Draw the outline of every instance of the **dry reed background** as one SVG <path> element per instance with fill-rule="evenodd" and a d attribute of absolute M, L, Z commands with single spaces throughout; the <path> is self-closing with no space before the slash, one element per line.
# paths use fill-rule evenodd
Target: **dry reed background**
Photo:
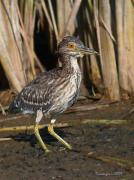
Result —
<path fill-rule="evenodd" d="M 81 40 L 83 40 L 86 45 L 95 49 L 101 53 L 99 57 L 96 56 L 86 57 L 84 61 L 80 61 L 80 66 L 84 77 L 81 89 L 81 94 L 85 96 L 91 95 L 101 94 L 101 97 L 106 97 L 113 101 L 117 101 L 122 98 L 126 98 L 134 94 L 134 89 L 134 14 L 134 0 L 73 0 L 54 0 L 6 0 L 0 0 L 0 62 L 8 80 L 11 88 L 13 88 L 18 92 L 22 89 L 25 84 L 34 78 L 37 74 L 37 66 L 40 72 L 46 68 L 41 63 L 34 50 L 35 44 L 35 35 L 36 31 L 43 31 L 47 32 L 49 49 L 53 54 L 55 50 L 54 47 L 65 35 L 79 35 Z"/>

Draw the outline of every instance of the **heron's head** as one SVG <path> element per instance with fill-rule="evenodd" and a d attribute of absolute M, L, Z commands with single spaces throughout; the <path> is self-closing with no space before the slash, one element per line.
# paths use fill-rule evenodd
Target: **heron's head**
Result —
<path fill-rule="evenodd" d="M 85 46 L 84 45 L 82 41 L 79 41 L 81 40 L 77 37 L 71 36 L 67 36 L 63 38 L 63 40 L 59 43 L 58 48 L 58 53 L 61 55 L 66 54 L 77 58 L 78 57 L 83 57 L 84 54 L 99 54 L 96 51 Z"/>

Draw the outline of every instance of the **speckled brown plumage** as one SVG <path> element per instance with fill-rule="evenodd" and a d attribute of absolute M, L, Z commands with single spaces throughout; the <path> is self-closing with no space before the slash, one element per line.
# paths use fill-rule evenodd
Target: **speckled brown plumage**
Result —
<path fill-rule="evenodd" d="M 54 118 L 56 116 L 60 113 L 67 109 L 68 106 L 71 106 L 78 96 L 80 83 L 81 79 L 81 73 L 76 61 L 74 64 L 78 67 L 73 67 L 72 62 L 71 63 L 69 57 L 67 56 L 62 68 L 53 69 L 53 70 L 46 72 L 43 73 L 35 79 L 29 84 L 25 87 L 23 89 L 15 99 L 11 105 L 9 109 L 14 111 L 18 110 L 24 113 L 33 113 L 40 109 L 43 111 L 44 115 Z M 66 57 L 62 57 L 60 58 L 64 58 Z"/>
<path fill-rule="evenodd" d="M 58 135 L 53 131 L 53 125 L 58 115 L 65 111 L 69 107 L 78 99 L 79 92 L 81 80 L 81 74 L 79 66 L 77 60 L 78 57 L 83 57 L 84 53 L 85 54 L 97 53 L 95 51 L 88 48 L 84 46 L 82 42 L 78 38 L 71 36 L 66 36 L 61 42 L 58 47 L 59 60 L 60 60 L 63 66 L 43 73 L 23 88 L 22 90 L 10 105 L 9 110 L 11 112 L 15 112 L 32 113 L 36 113 L 35 129 L 34 127 L 35 134 L 42 148 L 45 152 L 49 152 L 49 150 L 43 141 L 39 133 L 38 126 L 43 116 L 50 118 L 51 122 L 48 128 L 49 133 L 53 136 L 64 145 L 67 149 L 72 149 L 71 145 L 70 145 Z"/>

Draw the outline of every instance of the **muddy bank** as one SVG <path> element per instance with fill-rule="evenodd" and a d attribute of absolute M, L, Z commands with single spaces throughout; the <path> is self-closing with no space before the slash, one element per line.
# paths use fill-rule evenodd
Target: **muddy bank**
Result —
<path fill-rule="evenodd" d="M 114 157 L 122 159 L 126 161 L 134 162 L 134 125 L 132 120 L 134 119 L 134 112 L 126 118 L 131 120 L 131 124 L 127 125 L 109 125 L 98 125 L 100 124 L 93 125 L 89 124 L 81 125 L 65 128 L 56 128 L 56 132 L 58 133 L 73 146 L 74 150 L 72 151 L 68 151 L 63 148 L 61 144 L 52 138 L 47 132 L 47 128 L 41 130 L 41 134 L 52 152 L 46 155 L 39 147 L 35 138 L 32 131 L 15 133 L 11 132 L 2 134 L 0 134 L 0 137 L 10 137 L 12 136 L 15 140 L 0 142 L 0 179 L 3 180 L 22 180 L 37 179 L 41 180 L 46 179 L 61 179 L 66 180 L 81 179 L 85 180 L 92 179 L 98 180 L 103 179 L 113 180 L 120 179 L 128 179 L 132 180 L 134 177 L 133 171 L 128 168 L 120 166 L 116 163 L 103 162 L 94 158 L 90 158 L 90 154 L 94 154 L 98 156 L 108 157 Z M 66 122 L 68 118 L 73 120 L 81 119 L 85 119 L 89 118 L 96 119 L 120 119 L 122 115 L 127 113 L 130 109 L 134 107 L 133 103 L 127 102 L 119 103 L 113 104 L 108 107 L 96 110 L 89 111 L 83 112 L 65 114 L 61 116 L 59 122 Z M 22 117 L 22 119 L 6 122 L 6 126 L 26 124 L 30 124 L 34 120 L 30 116 L 27 120 Z M 5 124 L 1 122 L 1 126 L 5 126 Z"/>

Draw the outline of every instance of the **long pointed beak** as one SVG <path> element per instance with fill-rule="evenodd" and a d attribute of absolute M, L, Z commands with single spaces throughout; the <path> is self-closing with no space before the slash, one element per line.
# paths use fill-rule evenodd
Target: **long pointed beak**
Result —
<path fill-rule="evenodd" d="M 93 49 L 88 48 L 84 46 L 84 47 L 77 48 L 79 49 L 77 50 L 83 54 L 95 54 L 99 55 L 99 53 Z"/>

